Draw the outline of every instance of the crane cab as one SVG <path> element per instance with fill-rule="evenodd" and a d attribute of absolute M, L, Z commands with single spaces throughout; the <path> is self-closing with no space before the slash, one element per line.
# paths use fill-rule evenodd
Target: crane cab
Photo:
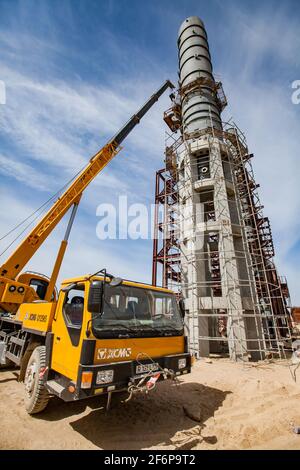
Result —
<path fill-rule="evenodd" d="M 15 280 L 7 279 L 3 277 L 0 277 L 0 310 L 11 314 L 15 314 L 22 303 L 32 302 L 42 300 L 44 300 L 50 280 L 48 277 L 42 274 L 30 271 L 28 271 L 18 275 Z M 52 301 L 56 301 L 57 297 L 57 293 L 54 289 L 52 297 Z"/>

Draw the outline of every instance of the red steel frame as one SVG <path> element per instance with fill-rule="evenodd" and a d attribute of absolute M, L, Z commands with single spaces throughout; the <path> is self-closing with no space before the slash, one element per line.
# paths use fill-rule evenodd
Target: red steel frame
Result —
<path fill-rule="evenodd" d="M 162 169 L 156 172 L 156 179 L 155 200 L 153 254 L 152 281 L 152 285 L 157 285 L 158 277 L 158 267 L 161 266 L 162 272 L 162 286 L 166 288 L 170 287 L 170 281 L 180 284 L 180 254 L 178 240 L 178 230 L 176 216 L 176 209 L 178 202 L 178 193 L 176 180 L 167 169 Z"/>

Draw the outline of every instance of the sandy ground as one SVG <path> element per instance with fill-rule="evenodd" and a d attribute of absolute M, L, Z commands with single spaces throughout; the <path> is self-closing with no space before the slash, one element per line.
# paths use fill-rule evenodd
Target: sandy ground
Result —
<path fill-rule="evenodd" d="M 148 395 L 140 395 L 125 404 L 113 396 L 112 409 L 105 413 L 103 398 L 98 397 L 80 402 L 68 404 L 56 398 L 51 399 L 46 411 L 36 417 L 27 416 L 23 406 L 23 384 L 17 382 L 17 373 L 13 370 L 0 371 L 0 414 L 1 418 L 0 449 L 9 449 L 186 449 L 300 449 L 300 436 L 292 433 L 292 426 L 300 426 L 300 367 L 298 382 L 292 380 L 287 363 L 261 363 L 250 365 L 235 364 L 225 360 L 217 359 L 210 362 L 200 361 L 194 366 L 192 374 L 180 379 L 180 384 L 176 386 L 167 382 L 159 384 L 155 390 Z"/>

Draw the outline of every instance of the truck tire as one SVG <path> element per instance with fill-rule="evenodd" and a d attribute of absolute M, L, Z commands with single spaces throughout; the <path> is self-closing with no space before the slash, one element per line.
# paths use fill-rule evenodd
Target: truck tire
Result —
<path fill-rule="evenodd" d="M 40 377 L 40 373 L 46 366 L 46 350 L 45 346 L 39 346 L 34 349 L 28 363 L 26 370 L 24 382 L 25 388 L 25 406 L 27 413 L 31 415 L 36 414 L 44 410 L 48 403 L 49 399 L 49 395 L 47 389 L 45 388 L 44 381 L 43 377 Z"/>
<path fill-rule="evenodd" d="M 25 376 L 26 371 L 29 360 L 33 352 L 37 347 L 41 345 L 41 344 L 36 342 L 34 343 L 29 343 L 24 353 L 20 364 L 20 368 L 18 380 L 20 382 L 24 382 Z"/>

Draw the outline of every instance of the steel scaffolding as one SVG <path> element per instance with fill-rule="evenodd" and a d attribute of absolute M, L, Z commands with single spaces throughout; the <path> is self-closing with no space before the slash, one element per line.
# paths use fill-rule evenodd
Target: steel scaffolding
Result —
<path fill-rule="evenodd" d="M 243 322 L 251 322 L 253 335 L 242 340 L 247 345 L 246 354 L 250 357 L 253 352 L 259 360 L 271 356 L 283 358 L 290 347 L 291 330 L 289 293 L 286 280 L 278 275 L 274 262 L 274 248 L 269 219 L 263 215 L 263 207 L 260 202 L 251 162 L 253 155 L 249 153 L 245 137 L 235 123 L 223 123 L 223 130 L 215 129 L 212 124 L 198 132 L 177 136 L 175 132 L 180 126 L 178 109 L 172 115 L 172 107 L 165 115 L 165 120 L 173 133 L 166 136 L 165 167 L 156 173 L 156 208 L 154 225 L 153 264 L 153 284 L 160 284 L 177 292 L 179 296 L 189 293 L 192 300 L 187 316 L 189 323 L 192 350 L 194 341 L 209 342 L 211 353 L 228 354 L 228 342 L 232 341 L 237 349 L 243 347 L 241 338 L 230 337 L 230 324 L 239 325 Z M 228 165 L 228 182 L 234 189 L 227 202 L 237 208 L 238 214 L 236 220 L 232 220 L 236 236 L 243 241 L 240 248 L 230 255 L 245 265 L 246 278 L 240 276 L 237 284 L 236 278 L 230 276 L 230 266 L 222 273 L 223 279 L 221 283 L 221 266 L 224 261 L 224 249 L 217 230 L 214 233 L 215 212 L 214 201 L 216 197 L 221 197 L 208 187 L 205 191 L 201 190 L 202 206 L 204 210 L 204 221 L 209 225 L 207 250 L 199 252 L 191 251 L 188 255 L 181 250 L 185 242 L 182 238 L 182 224 L 196 228 L 197 211 L 186 214 L 184 207 L 187 202 L 180 197 L 182 185 L 188 186 L 187 181 L 192 180 L 193 187 L 209 177 L 203 169 L 205 165 L 205 155 L 192 162 L 189 175 L 185 163 L 181 158 L 182 151 L 187 145 L 187 141 L 197 143 L 197 139 L 206 135 L 210 152 L 216 138 L 224 145 L 225 153 L 222 157 L 222 165 Z M 245 294 L 242 314 L 229 299 L 226 306 L 219 304 L 222 297 L 222 286 L 234 293 L 236 289 Z M 202 280 L 188 278 L 185 271 L 188 264 L 195 265 L 204 259 L 209 267 L 209 277 Z M 199 288 L 207 291 L 206 301 L 210 296 L 210 305 L 199 305 Z M 201 321 L 204 317 L 209 319 L 209 331 L 205 335 L 201 329 Z M 196 243 L 197 235 L 196 231 L 193 236 Z M 193 197 L 190 193 L 185 198 Z"/>

